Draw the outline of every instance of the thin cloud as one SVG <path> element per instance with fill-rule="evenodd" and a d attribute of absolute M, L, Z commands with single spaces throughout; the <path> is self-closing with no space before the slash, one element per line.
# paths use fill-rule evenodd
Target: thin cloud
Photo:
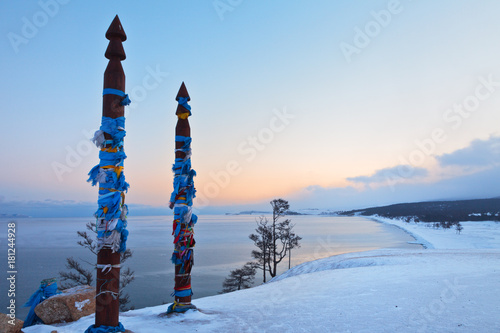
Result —
<path fill-rule="evenodd" d="M 306 206 L 311 206 L 315 203 L 320 208 L 345 209 L 361 208 L 369 206 L 377 206 L 395 203 L 434 200 L 447 200 L 485 198 L 500 196 L 500 148 L 500 137 L 493 136 L 486 140 L 474 140 L 465 148 L 436 157 L 439 167 L 446 171 L 450 167 L 460 167 L 457 172 L 433 181 L 429 181 L 430 172 L 426 169 L 403 165 L 377 170 L 371 175 L 346 178 L 356 185 L 367 185 L 355 188 L 351 186 L 340 188 L 332 188 L 317 186 L 310 186 L 296 193 L 293 198 Z"/>
<path fill-rule="evenodd" d="M 478 139 L 471 142 L 469 146 L 455 151 L 451 153 L 442 155 L 437 157 L 436 158 L 440 165 L 444 167 L 449 166 L 474 167 L 488 167 L 500 163 L 500 137 L 490 137 L 488 140 L 482 140 Z"/>
<path fill-rule="evenodd" d="M 472 174 L 462 175 L 453 178 L 445 179 L 432 183 L 399 183 L 392 186 L 368 187 L 361 190 L 352 187 L 330 188 L 319 186 L 309 186 L 291 196 L 291 202 L 296 202 L 301 208 L 310 207 L 324 209 L 345 210 L 407 202 L 443 200 L 475 199 L 496 197 L 500 195 L 500 165 L 495 167 Z"/>
<path fill-rule="evenodd" d="M 407 165 L 401 165 L 393 167 L 378 170 L 373 174 L 369 176 L 364 176 L 350 177 L 346 180 L 356 183 L 366 184 L 364 185 L 379 183 L 387 183 L 392 182 L 397 179 L 406 180 L 426 177 L 428 174 L 428 170 L 424 168 L 417 168 Z"/>

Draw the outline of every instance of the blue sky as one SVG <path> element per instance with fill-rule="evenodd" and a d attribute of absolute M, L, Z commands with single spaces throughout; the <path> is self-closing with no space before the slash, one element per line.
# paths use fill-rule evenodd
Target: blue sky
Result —
<path fill-rule="evenodd" d="M 123 45 L 128 58 L 122 63 L 127 77 L 127 90 L 133 102 L 127 109 L 125 174 L 131 187 L 126 199 L 140 211 L 150 206 L 163 213 L 171 191 L 176 97 L 181 81 L 185 82 L 192 99 L 193 166 L 197 171 L 198 208 L 205 212 L 228 211 L 250 208 L 267 208 L 269 200 L 278 196 L 288 199 L 294 208 L 345 209 L 407 201 L 474 198 L 498 196 L 498 172 L 500 107 L 500 23 L 496 16 L 500 8 L 498 1 L 272 1 L 222 0 L 218 1 L 160 2 L 46 0 L 18 2 L 13 0 L 0 2 L 0 70 L 1 116 L 0 213 L 55 214 L 63 209 L 91 216 L 98 191 L 86 183 L 87 173 L 97 162 L 98 152 L 87 140 L 99 126 L 102 109 L 102 80 L 107 61 L 103 56 L 108 42 L 103 35 L 117 13 L 129 38 Z"/>

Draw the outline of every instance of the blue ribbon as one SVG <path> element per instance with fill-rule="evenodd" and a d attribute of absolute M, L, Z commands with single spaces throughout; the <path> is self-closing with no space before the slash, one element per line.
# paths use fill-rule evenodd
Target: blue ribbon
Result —
<path fill-rule="evenodd" d="M 190 145 L 192 140 L 191 137 L 187 137 L 181 136 L 176 135 L 175 137 L 175 141 L 180 142 L 184 142 L 184 147 L 183 145 L 182 149 L 189 148 Z"/>
<path fill-rule="evenodd" d="M 188 102 L 188 98 L 186 97 L 179 97 L 178 102 L 178 104 L 182 106 L 189 111 L 189 115 L 191 115 L 191 106 L 186 102 Z"/>
<path fill-rule="evenodd" d="M 101 195 L 98 201 L 99 208 L 95 213 L 98 218 L 104 218 L 108 221 L 112 220 L 112 219 L 120 217 L 121 213 L 120 207 L 121 199 L 121 192 L 109 192 L 110 195 L 105 195 L 109 193 L 101 193 L 104 192 L 108 192 L 105 190 L 100 190 L 99 192 Z M 105 214 L 103 210 L 106 206 L 108 209 Z"/>
<path fill-rule="evenodd" d="M 30 298 L 23 306 L 27 307 L 31 306 L 30 310 L 24 322 L 23 328 L 29 327 L 38 323 L 42 323 L 42 320 L 35 314 L 34 310 L 37 305 L 41 303 L 46 299 L 59 293 L 58 290 L 56 281 L 49 285 L 42 281 L 38 290 L 33 293 Z"/>
<path fill-rule="evenodd" d="M 192 296 L 193 294 L 191 289 L 187 289 L 187 290 L 178 291 L 174 291 L 174 295 L 178 297 L 183 297 Z"/>
<path fill-rule="evenodd" d="M 128 237 L 129 231 L 127 229 L 123 229 L 121 233 L 121 242 L 120 247 L 118 251 L 120 253 L 125 252 L 126 248 L 126 242 Z"/>
<path fill-rule="evenodd" d="M 126 135 L 126 131 L 124 130 L 125 126 L 125 117 L 112 118 L 103 116 L 101 125 L 100 130 L 112 136 L 113 143 L 112 146 L 114 148 L 123 145 L 123 139 Z"/>
<path fill-rule="evenodd" d="M 122 91 L 117 89 L 109 88 L 105 88 L 103 91 L 103 96 L 109 94 L 117 95 L 123 97 L 124 97 L 121 102 L 120 105 L 125 106 L 129 105 L 131 102 L 130 98 L 129 98 L 128 94 L 126 94 Z"/>
<path fill-rule="evenodd" d="M 192 206 L 192 201 L 195 196 L 196 191 L 194 187 L 194 183 L 193 179 L 196 174 L 195 170 L 191 169 L 191 160 L 189 157 L 188 159 L 176 158 L 172 168 L 173 172 L 175 176 L 173 183 L 174 189 L 170 197 L 170 202 L 183 203 L 187 204 L 188 206 Z M 183 142 L 182 151 L 186 152 L 190 151 L 191 140 L 192 141 L 191 137 L 179 136 L 175 136 L 175 142 Z M 184 188 L 186 200 L 175 199 L 179 192 L 183 188 Z"/>
<path fill-rule="evenodd" d="M 110 333 L 121 332 L 125 332 L 125 329 L 123 325 L 119 321 L 119 325 L 115 327 L 116 326 L 106 326 L 102 325 L 102 326 L 95 327 L 95 325 L 91 325 L 84 333 Z"/>
<path fill-rule="evenodd" d="M 99 153 L 100 162 L 99 164 L 101 167 L 106 166 L 112 165 L 113 166 L 120 166 L 123 164 L 123 160 L 127 158 L 125 152 L 121 150 L 117 152 L 112 152 L 102 151 L 102 149 Z"/>

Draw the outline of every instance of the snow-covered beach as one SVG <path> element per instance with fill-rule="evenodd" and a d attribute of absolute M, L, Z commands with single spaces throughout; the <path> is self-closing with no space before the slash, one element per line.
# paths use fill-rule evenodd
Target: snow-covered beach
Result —
<path fill-rule="evenodd" d="M 406 249 L 387 249 L 343 254 L 298 265 L 265 285 L 232 293 L 198 299 L 194 302 L 200 310 L 170 317 L 160 317 L 167 310 L 165 305 L 130 311 L 120 314 L 120 321 L 128 330 L 138 333 L 148 333 L 181 331 L 212 332 L 500 332 L 500 320 L 498 315 L 500 288 L 500 224 L 493 222 L 462 222 L 464 229 L 460 235 L 453 229 L 434 229 L 423 223 L 408 223 L 376 217 L 377 221 L 395 225 L 405 230 L 428 248 L 420 250 Z M 60 333 L 82 332 L 95 321 L 92 315 L 73 323 L 62 325 L 40 325 L 24 329 L 25 333 L 49 333 L 55 330 Z"/>

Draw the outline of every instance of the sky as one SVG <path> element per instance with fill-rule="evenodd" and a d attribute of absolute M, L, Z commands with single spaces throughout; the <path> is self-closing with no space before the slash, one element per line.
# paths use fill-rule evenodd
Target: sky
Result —
<path fill-rule="evenodd" d="M 108 42 L 104 35 L 114 16 L 118 14 L 128 38 L 123 44 L 127 57 L 122 63 L 126 76 L 126 90 L 133 103 L 126 108 L 125 174 L 130 186 L 126 201 L 131 205 L 130 215 L 164 213 L 172 190 L 176 95 L 183 80 L 191 96 L 192 164 L 197 173 L 195 207 L 202 212 L 233 212 L 245 209 L 269 209 L 269 200 L 280 197 L 289 200 L 292 209 L 312 208 L 342 210 L 413 201 L 483 198 L 500 196 L 500 22 L 497 17 L 500 7 L 498 1 L 432 0 L 347 1 L 257 1 L 235 0 L 197 1 L 92 1 L 58 0 L 20 1 L 7 0 L 0 3 L 0 81 L 1 115 L 0 214 L 27 214 L 32 216 L 91 215 L 97 206 L 97 189 L 86 182 L 88 172 L 98 161 L 98 149 L 88 140 L 101 124 L 103 75 L 107 62 L 104 55 Z"/>

